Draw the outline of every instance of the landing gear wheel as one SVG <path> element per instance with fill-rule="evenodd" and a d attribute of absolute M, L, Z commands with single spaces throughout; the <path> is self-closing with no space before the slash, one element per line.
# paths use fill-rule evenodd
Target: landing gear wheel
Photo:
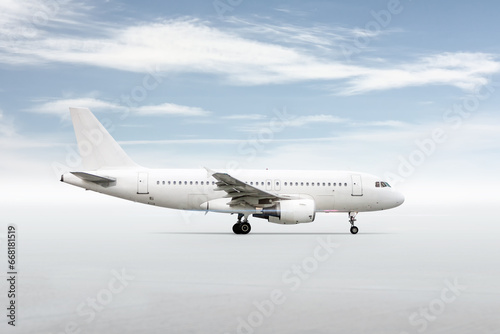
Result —
<path fill-rule="evenodd" d="M 348 214 L 349 218 L 349 222 L 351 225 L 350 231 L 352 234 L 356 234 L 358 233 L 358 229 L 354 224 L 356 220 L 356 218 L 355 218 L 358 212 L 349 212 Z"/>
<path fill-rule="evenodd" d="M 251 230 L 251 225 L 247 222 L 243 222 L 238 225 L 240 225 L 239 229 L 241 234 L 248 234 Z"/>
<path fill-rule="evenodd" d="M 358 233 L 358 229 L 357 227 L 353 225 L 352 227 L 351 225 L 350 231 L 352 234 L 356 234 Z"/>
<path fill-rule="evenodd" d="M 239 234 L 243 233 L 241 231 L 241 223 L 238 223 L 234 224 L 232 229 L 235 234 Z"/>

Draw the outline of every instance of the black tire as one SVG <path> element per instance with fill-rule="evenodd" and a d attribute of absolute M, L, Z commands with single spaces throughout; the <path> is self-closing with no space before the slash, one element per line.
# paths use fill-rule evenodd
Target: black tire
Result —
<path fill-rule="evenodd" d="M 358 228 L 355 226 L 351 226 L 350 231 L 352 234 L 357 234 L 358 232 Z"/>
<path fill-rule="evenodd" d="M 247 222 L 243 222 L 242 224 L 241 222 L 239 229 L 240 227 L 240 233 L 243 234 L 248 234 L 251 230 L 251 225 Z"/>
<path fill-rule="evenodd" d="M 241 224 L 239 223 L 235 223 L 237 224 L 234 224 L 232 229 L 235 234 L 239 234 L 243 233 L 241 231 Z"/>

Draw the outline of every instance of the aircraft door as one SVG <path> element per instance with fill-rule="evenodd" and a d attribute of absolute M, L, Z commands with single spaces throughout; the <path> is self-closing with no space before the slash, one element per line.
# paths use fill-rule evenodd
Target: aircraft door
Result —
<path fill-rule="evenodd" d="M 361 175 L 357 174 L 353 174 L 352 176 L 351 174 L 352 184 L 352 196 L 361 196 L 363 195 L 362 182 Z"/>
<path fill-rule="evenodd" d="M 138 173 L 137 188 L 137 194 L 147 194 L 149 193 L 148 188 L 148 173 L 146 172 L 140 172 Z"/>

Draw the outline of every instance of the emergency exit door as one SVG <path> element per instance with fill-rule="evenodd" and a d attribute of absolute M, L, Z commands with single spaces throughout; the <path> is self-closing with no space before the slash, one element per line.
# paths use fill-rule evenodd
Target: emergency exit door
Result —
<path fill-rule="evenodd" d="M 352 196 L 361 196 L 363 195 L 362 182 L 361 175 L 357 174 L 353 174 L 355 175 L 351 175 L 352 187 Z"/>
<path fill-rule="evenodd" d="M 137 189 L 137 193 L 140 194 L 147 194 L 149 193 L 148 188 L 148 173 L 146 172 L 142 172 L 138 173 Z"/>

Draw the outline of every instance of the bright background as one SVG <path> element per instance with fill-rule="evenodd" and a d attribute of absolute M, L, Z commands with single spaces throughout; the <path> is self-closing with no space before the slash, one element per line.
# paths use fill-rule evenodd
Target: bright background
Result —
<path fill-rule="evenodd" d="M 470 296 L 476 303 L 472 313 L 464 300 L 434 330 L 485 326 L 483 333 L 500 326 L 475 318 L 499 308 L 480 296 L 500 294 L 500 288 L 492 278 L 498 265 L 498 219 L 494 213 L 499 204 L 500 118 L 498 111 L 500 79 L 499 3 L 494 1 L 236 1 L 76 1 L 62 0 L 18 1 L 2 0 L 0 4 L 0 234 L 4 239 L 7 224 L 16 223 L 20 229 L 22 266 L 32 283 L 24 292 L 25 302 L 21 318 L 27 333 L 36 328 L 56 332 L 71 318 L 82 297 L 69 293 L 82 288 L 83 296 L 96 295 L 83 283 L 100 272 L 103 281 L 94 281 L 97 287 L 105 285 L 111 269 L 129 268 L 138 277 L 147 274 L 127 252 L 139 252 L 127 243 L 158 245 L 143 256 L 160 258 L 156 264 L 170 266 L 170 249 L 193 256 L 191 271 L 199 265 L 201 278 L 191 280 L 194 287 L 213 269 L 203 265 L 208 260 L 190 252 L 191 247 L 210 248 L 227 268 L 241 262 L 225 253 L 234 254 L 240 245 L 225 238 L 235 220 L 235 216 L 182 212 L 140 205 L 88 192 L 58 182 L 61 172 L 79 169 L 74 135 L 68 112 L 70 106 L 90 107 L 135 161 L 147 167 L 178 168 L 334 169 L 360 171 L 382 176 L 406 195 L 406 203 L 395 210 L 358 215 L 359 240 L 352 244 L 345 215 L 318 215 L 315 223 L 288 227 L 253 219 L 254 239 L 276 232 L 276 239 L 255 240 L 241 247 L 257 262 L 267 265 L 252 267 L 257 274 L 265 275 L 272 263 L 284 264 L 273 269 L 279 274 L 311 253 L 317 237 L 306 233 L 336 233 L 344 247 L 344 267 L 335 262 L 311 284 L 325 295 L 310 299 L 306 289 L 297 303 L 314 309 L 317 303 L 340 312 L 344 321 L 338 328 L 350 329 L 353 321 L 326 291 L 333 285 L 365 315 L 362 304 L 378 309 L 385 296 L 349 295 L 348 288 L 401 285 L 413 291 L 408 303 L 393 300 L 387 312 L 395 317 L 369 321 L 359 331 L 401 323 L 396 330 L 416 329 L 407 323 L 410 314 L 439 294 L 445 279 L 457 278 L 468 283 Z M 223 293 L 209 292 L 203 305 L 248 314 L 255 296 L 250 287 L 255 277 L 241 274 L 242 267 L 235 277 L 222 275 L 218 282 L 240 284 L 250 303 L 223 297 Z M 137 319 L 130 313 L 105 314 L 86 331 L 105 331 L 125 318 Z M 377 265 L 392 267 L 398 273 L 374 283 L 347 278 L 372 275 Z M 314 321 L 318 332 L 332 325 L 324 314 L 296 326 L 301 333 L 311 329 Z M 269 256 L 273 247 L 299 247 L 303 243 L 313 245 L 286 258 Z M 228 318 L 215 318 L 212 329 L 224 323 L 221 331 L 235 329 L 236 313 L 222 311 Z M 171 310 L 167 319 L 176 319 L 184 331 L 202 332 L 201 327 L 191 326 Z M 156 290 L 162 297 L 162 282 L 170 280 L 158 266 Z M 420 266 L 414 266 L 400 249 L 408 244 Z M 174 233 L 168 246 L 153 233 Z M 55 275 L 44 264 L 50 258 L 60 265 Z M 134 262 L 106 262 L 106 257 L 121 259 L 120 254 Z M 55 303 L 43 317 L 40 312 L 54 296 Z M 173 283 L 168 288 L 176 294 L 187 290 Z M 348 265 L 351 260 L 365 268 L 361 273 Z M 347 281 L 330 281 L 342 271 Z M 168 322 L 153 328 L 149 332 L 168 327 Z M 291 318 L 284 316 L 277 324 L 287 324 Z M 276 334 L 276 326 L 260 328 Z M 182 309 L 183 316 L 200 314 Z M 439 132 L 439 142 L 428 143 Z M 139 308 L 130 295 L 126 301 Z M 274 121 L 279 114 L 285 121 Z M 214 242 L 222 249 L 211 249 Z"/>

